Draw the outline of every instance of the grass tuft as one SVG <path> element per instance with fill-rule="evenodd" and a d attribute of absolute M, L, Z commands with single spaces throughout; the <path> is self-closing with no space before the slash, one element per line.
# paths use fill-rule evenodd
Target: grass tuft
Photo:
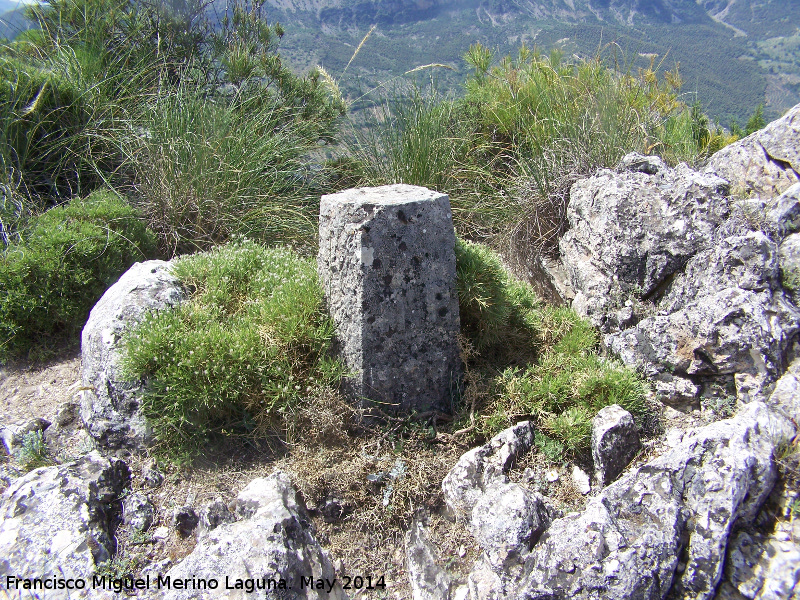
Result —
<path fill-rule="evenodd" d="M 176 261 L 174 272 L 190 292 L 190 299 L 175 309 L 148 315 L 128 338 L 125 367 L 131 377 L 147 379 L 147 388 L 142 401 L 143 412 L 154 428 L 163 451 L 191 454 L 217 436 L 283 437 L 292 432 L 300 407 L 319 395 L 330 394 L 344 372 L 338 362 L 328 356 L 333 330 L 332 322 L 324 313 L 314 262 L 299 258 L 286 248 L 265 248 L 251 241 L 240 241 Z"/>

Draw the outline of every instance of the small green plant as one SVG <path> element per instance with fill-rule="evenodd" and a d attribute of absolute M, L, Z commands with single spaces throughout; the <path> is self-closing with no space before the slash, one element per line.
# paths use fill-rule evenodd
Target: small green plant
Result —
<path fill-rule="evenodd" d="M 113 193 L 99 190 L 85 199 L 76 199 L 68 204 L 54 208 L 35 218 L 19 232 L 18 239 L 0 251 L 0 322 L 0 360 L 28 352 L 45 353 L 48 346 L 74 337 L 84 325 L 90 309 L 103 293 L 131 264 L 154 256 L 156 252 L 155 241 L 133 209 Z"/>
<path fill-rule="evenodd" d="M 456 250 L 462 333 L 471 347 L 468 368 L 472 378 L 478 368 L 493 399 L 484 405 L 480 418 L 469 418 L 486 438 L 523 418 L 533 419 L 537 426 L 536 446 L 554 463 L 588 450 L 593 416 L 603 407 L 616 403 L 637 416 L 644 415 L 646 386 L 635 372 L 598 356 L 599 334 L 593 327 L 569 308 L 548 306 L 539 301 L 530 286 L 517 280 L 506 271 L 497 255 L 487 247 L 459 240 Z"/>
<path fill-rule="evenodd" d="M 51 464 L 53 464 L 48 455 L 48 450 L 41 430 L 34 430 L 26 433 L 23 438 L 22 445 L 16 455 L 17 462 L 27 471 Z"/>
<path fill-rule="evenodd" d="M 117 553 L 113 558 L 102 563 L 96 568 L 96 576 L 103 577 L 112 582 L 132 577 L 142 566 L 139 559 L 121 553 Z"/>
<path fill-rule="evenodd" d="M 534 444 L 540 452 L 544 454 L 547 459 L 552 463 L 557 463 L 563 459 L 565 455 L 565 448 L 562 443 L 537 430 L 534 433 Z"/>
<path fill-rule="evenodd" d="M 177 308 L 148 315 L 127 339 L 125 369 L 131 376 L 148 381 L 141 405 L 165 452 L 191 454 L 215 436 L 259 436 L 285 434 L 292 428 L 297 408 L 308 399 L 336 384 L 344 372 L 338 362 L 327 355 L 335 327 L 322 308 L 323 297 L 313 261 L 302 259 L 286 248 L 265 248 L 251 241 L 238 241 L 209 252 L 179 259 L 173 271 L 190 293 L 190 299 Z"/>
<path fill-rule="evenodd" d="M 456 244 L 457 286 L 462 334 L 480 351 L 499 351 L 504 347 L 507 352 L 512 345 L 523 357 L 532 353 L 536 322 L 533 310 L 541 304 L 530 286 L 511 277 L 503 266 L 499 256 L 486 246 L 457 238 Z"/>

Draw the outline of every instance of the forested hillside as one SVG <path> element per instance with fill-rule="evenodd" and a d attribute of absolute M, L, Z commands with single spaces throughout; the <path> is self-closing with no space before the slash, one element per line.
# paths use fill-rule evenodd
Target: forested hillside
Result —
<path fill-rule="evenodd" d="M 357 90 L 356 75 L 362 78 L 361 87 L 368 87 L 424 64 L 445 63 L 456 70 L 439 76 L 453 90 L 465 75 L 462 55 L 469 44 L 477 41 L 506 54 L 523 42 L 547 52 L 556 47 L 566 55 L 593 56 L 601 49 L 613 60 L 635 70 L 648 65 L 652 56 L 666 70 L 679 64 L 687 99 L 694 95 L 702 99 L 708 113 L 726 126 L 735 118 L 741 124 L 758 104 L 765 104 L 767 116 L 777 116 L 800 100 L 800 73 L 796 24 L 800 22 L 800 2 L 735 0 L 696 2 L 692 0 L 374 0 L 268 0 L 268 16 L 279 21 L 293 33 L 283 52 L 296 66 L 324 65 L 334 76 L 340 74 L 371 25 L 378 26 L 348 71 L 351 76 L 340 83 L 347 89 Z"/>

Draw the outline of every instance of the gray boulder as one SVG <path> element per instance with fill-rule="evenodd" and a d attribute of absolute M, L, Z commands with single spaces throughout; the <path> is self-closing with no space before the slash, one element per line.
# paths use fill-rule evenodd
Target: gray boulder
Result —
<path fill-rule="evenodd" d="M 766 207 L 767 211 L 766 216 L 768 222 L 779 235 L 783 236 L 800 231 L 800 182 L 789 188 L 777 198 L 771 200 Z"/>
<path fill-rule="evenodd" d="M 635 327 L 605 336 L 604 343 L 628 365 L 637 367 L 656 382 L 656 387 L 665 402 L 680 403 L 707 381 L 727 380 L 735 383 L 740 401 L 764 400 L 780 374 L 786 351 L 791 340 L 800 327 L 800 313 L 779 285 L 778 245 L 761 231 L 750 231 L 745 223 L 733 219 L 717 230 L 710 239 L 711 246 L 699 251 L 688 261 L 682 274 L 675 279 L 657 306 L 658 313 L 641 321 Z"/>
<path fill-rule="evenodd" d="M 786 237 L 782 242 L 779 249 L 780 266 L 781 282 L 783 286 L 791 296 L 795 305 L 800 304 L 800 233 L 795 233 Z"/>
<path fill-rule="evenodd" d="M 171 523 L 173 527 L 181 536 L 185 537 L 191 534 L 198 525 L 200 518 L 192 506 L 182 506 L 174 509 L 172 516 Z"/>
<path fill-rule="evenodd" d="M 800 594 L 800 542 L 793 537 L 800 534 L 800 523 L 795 528 L 797 533 L 784 531 L 782 527 L 777 531 L 763 539 L 743 531 L 734 536 L 730 544 L 726 569 L 726 580 L 721 587 L 718 599 L 731 598 L 744 598 L 748 600 L 796 600 Z M 791 529 L 792 523 L 781 523 Z"/>
<path fill-rule="evenodd" d="M 295 492 L 287 476 L 278 471 L 269 477 L 254 479 L 237 496 L 234 512 L 240 519 L 232 523 L 223 523 L 200 537 L 193 551 L 164 575 L 174 579 L 216 579 L 219 587 L 211 593 L 207 589 L 162 590 L 157 597 L 169 600 L 199 599 L 208 597 L 246 600 L 254 597 L 286 600 L 315 599 L 343 599 L 347 597 L 336 577 L 332 563 L 315 538 L 304 508 L 298 503 Z M 249 585 L 255 591 L 250 593 L 246 590 Z"/>
<path fill-rule="evenodd" d="M 730 182 L 733 190 L 737 195 L 753 195 L 764 198 L 778 196 L 790 187 L 800 181 L 800 113 L 800 104 L 791 109 L 781 118 L 769 124 L 764 128 L 720 150 L 713 155 L 706 167 L 706 172 L 714 173 Z"/>
<path fill-rule="evenodd" d="M 620 325 L 613 320 L 613 310 L 623 306 L 627 298 L 652 298 L 669 278 L 681 270 L 689 259 L 710 240 L 713 232 L 730 214 L 726 181 L 713 175 L 699 173 L 683 165 L 671 170 L 659 164 L 649 172 L 625 170 L 624 162 L 636 156 L 623 159 L 623 171 L 600 170 L 595 176 L 576 182 L 571 189 L 567 215 L 570 227 L 559 243 L 562 260 L 576 292 L 572 306 L 604 331 L 619 331 Z"/>
<path fill-rule="evenodd" d="M 796 358 L 790 365 L 786 371 L 776 384 L 774 389 L 767 402 L 771 409 L 781 414 L 786 418 L 800 423 L 800 358 Z"/>
<path fill-rule="evenodd" d="M 128 467 L 122 461 L 104 458 L 93 452 L 71 463 L 58 466 L 39 468 L 15 480 L 0 498 L 0 577 L 6 586 L 8 576 L 45 579 L 60 578 L 90 580 L 99 564 L 110 559 L 115 550 L 114 530 L 120 511 L 119 499 L 130 478 Z M 83 590 L 48 590 L 46 598 L 55 600 L 93 597 L 90 584 Z"/>
<path fill-rule="evenodd" d="M 794 426 L 761 403 L 745 405 L 736 417 L 686 433 L 663 455 L 619 479 L 590 500 L 585 510 L 554 521 L 528 556 L 517 596 L 521 600 L 540 600 L 560 598 L 623 600 L 664 598 L 668 592 L 679 598 L 694 599 L 711 599 L 721 578 L 728 538 L 735 522 L 751 522 L 778 477 L 773 456 L 777 446 L 794 435 Z"/>
<path fill-rule="evenodd" d="M 442 486 L 446 504 L 457 517 L 464 518 L 471 516 L 474 507 L 488 488 L 508 481 L 506 474 L 516 459 L 529 451 L 533 447 L 534 429 L 530 422 L 524 421 L 499 433 L 483 446 L 471 450 L 464 454 L 444 478 Z"/>
<path fill-rule="evenodd" d="M 199 512 L 198 535 L 203 535 L 212 530 L 225 523 L 230 523 L 236 520 L 234 514 L 230 512 L 229 508 L 219 496 L 211 502 L 203 506 Z"/>
<path fill-rule="evenodd" d="M 40 417 L 37 417 L 13 424 L 0 426 L 0 437 L 9 455 L 15 454 L 23 445 L 26 435 L 37 432 L 44 432 L 51 424 L 49 421 Z"/>
<path fill-rule="evenodd" d="M 521 563 L 532 547 L 553 520 L 553 515 L 542 496 L 514 483 L 498 483 L 490 488 L 479 500 L 473 509 L 471 521 L 471 531 L 484 552 L 483 556 L 486 563 L 494 571 L 503 575 L 509 575 L 508 571 L 517 563 Z"/>
<path fill-rule="evenodd" d="M 641 449 L 641 443 L 637 427 L 631 414 L 619 405 L 611 405 L 600 410 L 592 421 L 591 448 L 595 471 L 595 480 L 602 486 L 609 484 L 620 474 Z"/>
<path fill-rule="evenodd" d="M 140 414 L 138 396 L 144 384 L 140 381 L 129 381 L 122 375 L 120 365 L 124 333 L 150 312 L 174 306 L 183 301 L 184 293 L 177 279 L 169 273 L 170 264 L 163 261 L 148 261 L 134 264 L 102 297 L 93 308 L 83 330 L 81 344 L 83 385 L 85 389 L 81 393 L 81 416 L 89 433 L 101 447 L 112 450 L 122 449 L 129 450 L 147 446 L 152 435 L 144 417 Z"/>

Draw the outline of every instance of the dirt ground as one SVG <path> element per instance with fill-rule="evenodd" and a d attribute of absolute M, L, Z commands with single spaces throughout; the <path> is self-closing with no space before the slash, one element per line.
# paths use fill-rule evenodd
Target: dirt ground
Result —
<path fill-rule="evenodd" d="M 79 350 L 75 349 L 67 352 L 43 365 L 31 365 L 23 360 L 0 367 L 0 424 L 11 424 L 21 420 L 39 417 L 52 421 L 55 417 L 59 407 L 65 402 L 74 401 L 81 383 Z"/>

